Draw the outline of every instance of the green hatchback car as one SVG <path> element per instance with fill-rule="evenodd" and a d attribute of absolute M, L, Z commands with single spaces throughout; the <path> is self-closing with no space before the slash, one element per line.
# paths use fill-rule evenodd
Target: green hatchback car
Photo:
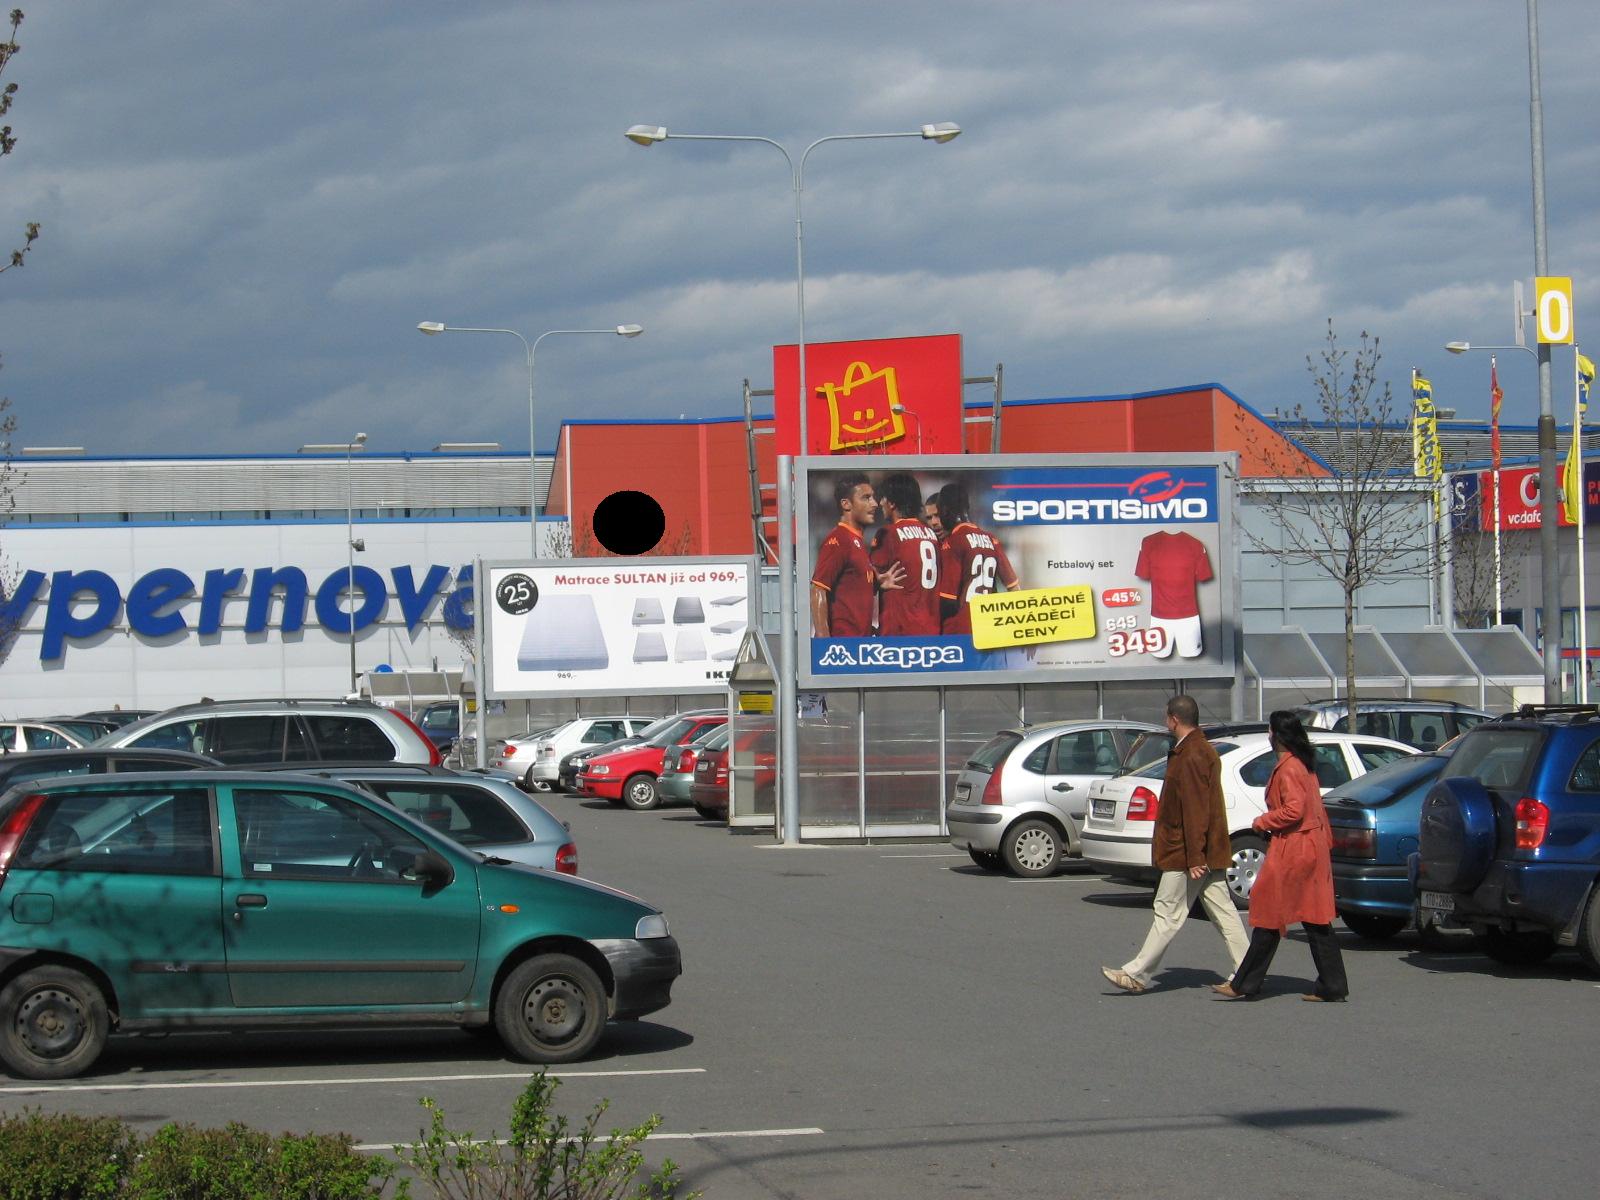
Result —
<path fill-rule="evenodd" d="M 536 1063 L 570 1063 L 592 1052 L 609 1018 L 636 1018 L 667 1006 L 682 957 L 660 911 L 632 897 L 597 884 L 475 853 L 355 789 L 321 778 L 275 773 L 174 771 L 33 781 L 0 797 L 0 1062 L 25 1079 L 67 1078 L 89 1070 L 112 1033 L 232 1028 L 446 1025 L 496 1032 L 512 1055 Z"/>

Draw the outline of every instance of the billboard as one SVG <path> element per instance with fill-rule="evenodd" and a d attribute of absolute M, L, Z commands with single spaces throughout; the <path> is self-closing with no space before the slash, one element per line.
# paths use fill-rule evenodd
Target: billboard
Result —
<path fill-rule="evenodd" d="M 754 608 L 755 567 L 752 559 L 642 557 L 485 564 L 477 611 L 481 612 L 488 698 L 525 698 L 617 694 L 675 694 L 723 691 Z"/>
<path fill-rule="evenodd" d="M 1019 465 L 1017 456 L 947 456 L 895 462 L 800 459 L 800 683 L 813 686 L 910 685 L 1233 676 L 1238 603 L 1232 518 L 1233 496 L 1224 471 L 1229 456 L 1212 454 L 1045 456 Z"/>
<path fill-rule="evenodd" d="M 1536 465 L 1501 469 L 1499 476 L 1499 526 L 1502 531 L 1538 529 L 1541 525 L 1539 489 L 1539 469 Z M 1451 508 L 1457 525 L 1489 531 L 1495 528 L 1494 474 L 1491 470 L 1456 476 L 1452 480 Z M 1600 463 L 1586 463 L 1584 469 L 1583 511 L 1586 525 L 1600 523 Z M 1574 524 L 1567 517 L 1558 491 L 1555 507 L 1558 526 L 1564 528 Z M 1475 507 L 1474 517 L 1467 515 Z"/>
<path fill-rule="evenodd" d="M 812 398 L 807 415 L 807 451 L 799 449 L 797 355 L 795 345 L 780 345 L 773 348 L 775 445 L 777 454 L 918 454 L 959 453 L 963 451 L 961 338 L 959 334 L 807 344 L 807 386 Z"/>

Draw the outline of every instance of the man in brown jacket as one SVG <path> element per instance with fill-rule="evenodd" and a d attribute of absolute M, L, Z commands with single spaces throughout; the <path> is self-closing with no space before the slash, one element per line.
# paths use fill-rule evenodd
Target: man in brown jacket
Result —
<path fill-rule="evenodd" d="M 1231 978 L 1247 950 L 1247 936 L 1222 874 L 1231 862 L 1231 847 L 1220 777 L 1220 758 L 1199 728 L 1198 706 L 1192 697 L 1180 694 L 1167 701 L 1166 725 L 1177 740 L 1169 754 L 1153 833 L 1152 863 L 1162 872 L 1154 900 L 1154 923 L 1136 957 L 1120 968 L 1101 967 L 1106 979 L 1126 992 L 1145 992 L 1166 951 L 1198 899 L 1225 942 L 1231 964 L 1225 977 Z"/>

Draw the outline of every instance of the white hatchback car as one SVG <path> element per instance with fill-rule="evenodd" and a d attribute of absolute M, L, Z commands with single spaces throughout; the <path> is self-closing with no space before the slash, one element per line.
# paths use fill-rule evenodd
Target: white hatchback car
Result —
<path fill-rule="evenodd" d="M 518 774 L 525 790 L 558 790 L 559 763 L 564 756 L 586 746 L 596 746 L 621 738 L 633 736 L 654 721 L 655 717 L 609 715 L 579 717 L 537 733 L 507 738 L 489 760 L 488 765 Z"/>
<path fill-rule="evenodd" d="M 1151 864 L 1151 846 L 1160 790 L 1168 760 L 1164 757 L 1130 773 L 1093 782 L 1088 791 L 1089 806 L 1082 833 L 1082 854 L 1085 862 L 1115 876 L 1153 880 L 1158 873 Z M 1217 735 L 1211 740 L 1221 759 L 1222 783 L 1234 854 L 1226 875 L 1236 906 L 1247 909 L 1249 894 L 1265 857 L 1266 841 L 1252 830 L 1252 821 L 1266 810 L 1264 789 L 1278 758 L 1264 732 Z M 1317 758 L 1317 776 L 1324 792 L 1389 761 L 1418 752 L 1415 748 L 1390 739 L 1319 731 L 1309 732 Z"/>
<path fill-rule="evenodd" d="M 1133 721 L 1082 719 L 1062 721 L 999 731 L 969 758 L 958 776 L 945 817 L 952 845 L 967 850 L 974 863 L 987 870 L 1003 870 L 1024 878 L 1054 874 L 1067 858 L 1077 857 L 1089 783 L 1117 771 L 1141 733 L 1158 731 L 1155 725 Z"/>

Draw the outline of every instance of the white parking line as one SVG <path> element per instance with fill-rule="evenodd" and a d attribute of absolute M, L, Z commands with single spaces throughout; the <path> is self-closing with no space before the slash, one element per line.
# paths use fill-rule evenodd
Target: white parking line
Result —
<path fill-rule="evenodd" d="M 884 854 L 879 856 L 888 859 L 919 859 L 942 858 L 968 858 L 969 856 L 963 853 L 939 852 L 941 853 L 911 854 Z"/>
<path fill-rule="evenodd" d="M 110 1092 L 211 1089 L 385 1084 L 499 1080 L 527 1080 L 533 1071 L 507 1073 L 483 1073 L 440 1075 L 241 1081 L 204 1081 L 163 1083 L 47 1085 L 0 1087 L 0 1095 L 66 1092 Z M 706 1073 L 706 1068 L 681 1068 L 675 1069 L 623 1070 L 570 1072 L 548 1072 L 552 1077 L 564 1080 L 611 1077 L 640 1077 Z"/>
<path fill-rule="evenodd" d="M 651 1141 L 672 1140 L 698 1140 L 752 1138 L 768 1138 L 823 1135 L 826 1131 L 819 1127 L 806 1127 L 802 1128 L 668 1133 L 652 1133 L 647 1140 Z M 353 1149 L 359 1152 L 386 1152 L 398 1149 L 397 1145 L 389 1143 L 356 1144 Z M 507 1144 L 507 1139 L 476 1139 L 462 1144 L 503 1146 Z"/>

